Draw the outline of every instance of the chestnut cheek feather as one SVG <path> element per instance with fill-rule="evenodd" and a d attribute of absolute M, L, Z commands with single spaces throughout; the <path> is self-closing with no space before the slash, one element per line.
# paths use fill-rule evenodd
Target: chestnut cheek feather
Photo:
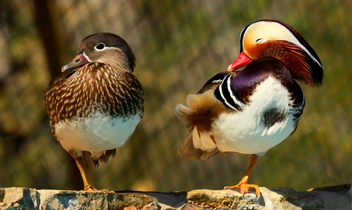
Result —
<path fill-rule="evenodd" d="M 269 41 L 264 45 L 257 45 L 257 48 L 255 52 L 261 52 L 257 59 L 260 59 L 270 57 L 275 58 L 281 61 L 289 70 L 294 78 L 299 80 L 303 82 L 308 85 L 317 85 L 321 84 L 323 74 L 321 66 L 314 61 L 305 51 L 298 46 L 289 42 L 280 40 L 274 41 Z"/>
<path fill-rule="evenodd" d="M 309 57 L 306 52 L 297 46 L 292 44 L 286 44 L 281 46 L 285 47 L 284 52 L 288 52 L 287 54 L 278 59 L 281 60 L 290 70 L 290 71 L 294 78 L 296 78 L 301 81 L 308 85 L 312 85 L 321 83 L 321 77 L 319 80 L 319 68 L 314 67 L 318 65 Z"/>

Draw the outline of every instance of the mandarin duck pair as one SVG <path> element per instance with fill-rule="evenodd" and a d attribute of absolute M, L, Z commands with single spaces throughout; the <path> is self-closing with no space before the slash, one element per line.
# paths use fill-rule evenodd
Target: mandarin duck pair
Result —
<path fill-rule="evenodd" d="M 251 154 L 250 161 L 246 174 L 237 185 L 226 187 L 224 189 L 238 189 L 243 193 L 248 193 L 249 187 L 254 187 L 258 197 L 260 193 L 258 185 L 248 184 L 248 179 L 258 157 L 282 141 L 295 131 L 306 101 L 302 91 L 295 79 L 311 86 L 322 84 L 323 67 L 316 53 L 300 34 L 287 24 L 277 20 L 260 20 L 245 27 L 240 34 L 240 55 L 228 68 L 227 72 L 219 73 L 209 80 L 197 94 L 187 96 L 186 105 L 178 104 L 175 109 L 176 116 L 187 125 L 188 134 L 176 154 L 185 159 L 207 159 L 219 153 L 234 152 L 245 154 Z M 79 169 L 84 183 L 84 191 L 98 191 L 87 182 L 83 167 L 87 156 L 97 167 L 100 162 L 105 162 L 116 154 L 116 148 L 122 146 L 132 134 L 143 116 L 144 108 L 144 93 L 141 85 L 133 73 L 135 65 L 135 57 L 129 45 L 119 36 L 108 33 L 99 33 L 87 37 L 80 42 L 77 55 L 71 62 L 62 68 L 63 73 L 52 81 L 44 94 L 44 100 L 47 108 L 53 134 L 67 152 L 74 158 Z"/>

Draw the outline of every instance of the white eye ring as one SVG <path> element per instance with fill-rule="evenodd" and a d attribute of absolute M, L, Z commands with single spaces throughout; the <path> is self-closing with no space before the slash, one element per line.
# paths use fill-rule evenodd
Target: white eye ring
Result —
<path fill-rule="evenodd" d="M 105 49 L 105 44 L 103 43 L 99 43 L 93 48 L 96 50 L 100 51 Z"/>
<path fill-rule="evenodd" d="M 266 41 L 265 40 L 264 38 L 258 38 L 255 42 L 255 43 L 260 44 Z"/>

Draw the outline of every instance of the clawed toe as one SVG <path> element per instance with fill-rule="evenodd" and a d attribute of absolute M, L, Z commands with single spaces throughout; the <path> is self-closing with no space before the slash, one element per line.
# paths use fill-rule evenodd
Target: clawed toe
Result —
<path fill-rule="evenodd" d="M 255 189 L 255 193 L 258 198 L 260 196 L 260 192 L 259 187 L 258 185 L 250 184 L 237 184 L 239 185 L 229 186 L 224 187 L 224 189 L 228 189 L 236 191 L 238 191 L 242 194 L 252 193 L 250 192 L 249 191 L 250 187 Z M 235 190 L 238 189 L 240 190 Z"/>
<path fill-rule="evenodd" d="M 93 192 L 95 192 L 100 191 L 96 189 L 90 185 L 86 185 L 84 188 L 84 191 Z"/>
<path fill-rule="evenodd" d="M 84 191 L 91 192 L 99 192 L 110 193 L 114 193 L 114 191 L 110 191 L 106 189 L 98 190 L 91 186 L 92 185 L 87 185 L 86 187 L 85 185 Z"/>

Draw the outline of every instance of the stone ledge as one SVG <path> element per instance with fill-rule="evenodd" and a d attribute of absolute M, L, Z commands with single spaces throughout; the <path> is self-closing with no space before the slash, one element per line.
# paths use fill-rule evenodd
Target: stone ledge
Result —
<path fill-rule="evenodd" d="M 114 193 L 92 192 L 61 190 L 39 190 L 28 188 L 0 188 L 0 208 L 3 209 L 91 209 L 122 209 L 131 210 L 140 209 L 147 210 L 168 209 L 191 210 L 202 209 L 256 209 L 260 210 L 265 209 L 346 209 L 352 209 L 352 184 L 345 184 L 336 186 L 316 188 L 308 192 L 304 191 L 298 192 L 290 188 L 267 188 L 261 187 L 261 196 L 257 199 L 255 194 L 249 194 L 243 195 L 235 191 L 227 190 L 209 190 L 203 189 L 184 192 L 171 192 L 167 193 L 159 192 L 117 191 Z"/>
<path fill-rule="evenodd" d="M 3 209 L 44 209 L 110 209 L 123 209 L 126 207 L 135 207 L 135 209 L 144 209 L 158 205 L 158 201 L 157 198 L 139 193 L 113 193 L 93 192 L 58 190 L 38 190 L 29 188 L 18 188 L 15 187 L 11 188 L 4 188 L 0 189 L 0 208 Z"/>

